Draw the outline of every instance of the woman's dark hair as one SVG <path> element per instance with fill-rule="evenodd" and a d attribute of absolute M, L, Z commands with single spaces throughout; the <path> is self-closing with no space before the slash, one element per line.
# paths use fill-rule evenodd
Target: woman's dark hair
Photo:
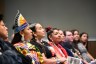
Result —
<path fill-rule="evenodd" d="M 17 33 L 16 34 L 15 32 L 14 37 L 11 42 L 13 45 L 21 41 L 22 36 L 21 36 L 19 32 Z M 12 28 L 14 30 L 17 26 L 15 23 Z"/>
<path fill-rule="evenodd" d="M 87 38 L 89 38 L 88 33 L 84 32 L 80 33 L 80 38 L 81 38 L 83 34 L 87 34 Z"/>
<path fill-rule="evenodd" d="M 34 24 L 30 23 L 29 22 L 29 26 L 32 31 L 32 32 L 36 32 L 36 24 L 39 24 L 37 23 L 32 23 Z M 31 36 L 33 36 L 32 40 L 35 41 L 36 41 L 34 34 Z"/>
<path fill-rule="evenodd" d="M 86 45 L 87 50 L 88 48 L 88 40 L 85 42 L 80 41 L 84 44 L 82 45 Z M 84 32 L 80 33 L 80 38 L 81 38 L 83 34 L 87 34 L 87 38 L 89 38 L 88 33 Z"/>
<path fill-rule="evenodd" d="M 3 14 L 0 14 L 0 21 L 3 20 Z"/>
<path fill-rule="evenodd" d="M 79 30 L 75 29 L 71 30 L 71 31 L 74 36 L 74 32 L 77 31 L 79 34 Z"/>
<path fill-rule="evenodd" d="M 15 34 L 13 40 L 12 38 L 12 42 L 11 42 L 13 45 L 21 41 L 22 36 L 21 36 L 19 32 Z"/>
<path fill-rule="evenodd" d="M 73 39 L 73 43 L 76 44 L 78 44 L 80 41 L 80 39 L 77 40 Z M 75 29 L 71 30 L 71 31 L 74 36 L 74 32 L 77 31 L 79 33 L 79 30 Z M 79 34 L 79 35 L 80 35 L 81 34 Z M 75 46 L 76 48 L 76 45 Z"/>
<path fill-rule="evenodd" d="M 13 39 L 12 40 L 11 44 L 13 45 L 21 41 L 22 36 L 21 36 L 19 32 L 15 34 Z M 21 57 L 24 64 L 31 64 L 31 60 L 27 55 L 26 57 L 18 51 L 15 49 L 19 54 Z M 13 31 L 16 27 L 16 25 L 15 25 L 12 27 Z"/>
<path fill-rule="evenodd" d="M 53 31 L 56 30 L 60 30 L 56 28 L 53 28 L 49 27 L 51 28 L 48 27 L 46 28 L 45 28 L 47 33 L 47 37 L 49 41 L 53 41 L 48 37 L 51 36 L 52 36 Z"/>

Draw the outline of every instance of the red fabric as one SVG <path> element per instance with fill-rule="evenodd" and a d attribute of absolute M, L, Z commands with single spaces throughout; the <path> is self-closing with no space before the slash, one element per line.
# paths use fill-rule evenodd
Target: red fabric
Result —
<path fill-rule="evenodd" d="M 52 42 L 49 42 L 49 43 L 54 49 L 56 53 L 58 53 L 61 57 L 64 57 L 65 54 L 65 57 L 67 57 L 68 55 L 65 49 L 59 44 L 56 46 Z M 59 50 L 60 49 L 64 55 L 61 54 L 61 52 Z M 58 48 L 59 48 L 59 49 Z"/>
<path fill-rule="evenodd" d="M 50 46 L 52 46 L 54 48 L 55 52 L 56 53 L 58 53 L 62 58 L 63 56 L 59 51 L 57 47 L 51 42 L 49 42 Z"/>
<path fill-rule="evenodd" d="M 65 57 L 69 56 L 68 55 L 65 49 L 59 44 L 57 46 L 60 48 L 63 53 L 64 53 Z"/>

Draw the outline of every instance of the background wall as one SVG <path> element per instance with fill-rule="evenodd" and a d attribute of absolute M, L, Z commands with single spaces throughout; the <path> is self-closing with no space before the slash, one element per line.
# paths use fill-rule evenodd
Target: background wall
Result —
<path fill-rule="evenodd" d="M 4 0 L 0 0 L 0 14 L 3 14 L 4 12 L 5 4 L 4 3 L 5 1 Z"/>
<path fill-rule="evenodd" d="M 88 44 L 88 50 L 91 55 L 96 59 L 96 41 L 89 41 Z"/>
<path fill-rule="evenodd" d="M 11 29 L 14 22 L 14 18 L 17 12 L 17 10 L 21 10 L 20 11 L 24 17 L 25 17 L 27 21 L 33 23 L 38 22 L 42 24 L 44 26 L 50 26 L 59 28 L 63 30 L 70 29 L 75 29 L 73 28 L 80 30 L 81 33 L 83 31 L 88 32 L 89 36 L 91 40 L 94 39 L 96 39 L 96 0 L 5 0 L 5 14 L 4 12 L 5 17 L 5 21 L 7 26 L 8 26 L 9 30 L 9 35 L 10 37 L 13 32 L 12 29 Z"/>

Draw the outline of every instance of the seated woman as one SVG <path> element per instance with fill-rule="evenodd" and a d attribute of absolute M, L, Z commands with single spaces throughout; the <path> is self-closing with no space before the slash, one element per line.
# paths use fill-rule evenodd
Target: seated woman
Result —
<path fill-rule="evenodd" d="M 60 56 L 61 57 L 65 57 L 66 58 L 68 56 L 66 50 L 59 44 L 61 41 L 61 37 L 59 31 L 59 29 L 53 28 L 54 29 L 50 29 L 47 33 L 47 36 L 49 41 L 48 44 L 55 49 L 53 50 L 55 51 L 53 51 L 59 59 Z"/>
<path fill-rule="evenodd" d="M 35 46 L 29 43 L 32 38 L 32 31 L 29 27 L 29 25 L 21 14 L 20 12 L 19 12 L 16 17 L 14 28 L 14 33 L 15 31 L 14 35 L 14 39 L 13 37 L 12 43 L 16 48 L 19 52 L 26 56 L 31 62 L 31 64 L 40 64 L 40 60 L 42 63 L 42 58 L 39 56 L 40 54 Z M 26 61 L 26 60 L 25 59 L 25 61 Z"/>
<path fill-rule="evenodd" d="M 88 34 L 86 32 L 82 32 L 81 34 L 80 32 L 80 42 L 87 48 L 88 48 L 87 44 L 88 46 Z"/>
<path fill-rule="evenodd" d="M 69 48 L 65 49 L 61 44 L 60 46 L 61 41 L 62 41 L 66 40 L 62 38 L 64 38 L 63 32 L 61 30 L 54 28 L 52 29 L 51 29 L 47 32 L 47 36 L 49 40 L 49 42 L 48 42 L 50 45 L 51 50 L 54 54 L 55 52 L 55 54 L 57 58 L 61 58 L 65 57 L 66 60 L 67 58 L 67 62 L 64 63 L 71 64 L 69 63 L 78 64 L 82 64 L 82 63 L 81 59 L 80 59 L 73 57 L 68 56 L 69 51 L 71 55 L 73 53 L 71 52 L 70 52 Z M 64 43 L 64 42 L 63 41 L 63 43 Z M 68 52 L 68 53 L 67 54 L 67 52 Z"/>
<path fill-rule="evenodd" d="M 88 44 L 88 34 L 86 32 L 83 32 L 80 34 L 80 43 L 82 45 L 82 48 L 83 50 L 80 50 L 83 56 L 89 62 L 94 60 L 94 59 L 89 52 L 87 51 L 87 44 Z M 85 53 L 87 53 L 85 54 Z M 78 47 L 79 47 L 79 46 Z M 86 55 L 87 54 L 87 55 Z"/>
<path fill-rule="evenodd" d="M 92 59 L 93 61 L 94 59 L 89 53 L 86 48 L 82 43 L 81 39 L 81 35 L 79 35 L 79 31 L 75 29 L 76 30 L 72 30 L 73 37 L 73 41 L 74 47 L 80 51 L 80 54 L 83 60 L 85 60 L 85 62 L 90 63 Z M 85 35 L 83 35 L 82 39 L 83 37 L 85 41 L 84 42 L 86 41 L 87 43 L 88 39 L 87 33 L 84 33 Z M 83 33 L 82 33 L 82 34 L 83 34 Z"/>
<path fill-rule="evenodd" d="M 72 45 L 77 49 L 78 48 L 77 45 L 80 41 L 80 35 L 78 30 L 76 29 L 75 29 L 71 30 L 71 31 L 73 35 L 73 41 Z"/>
<path fill-rule="evenodd" d="M 63 43 L 64 45 L 65 36 L 62 30 L 59 30 L 60 35 L 61 39 L 60 45 L 62 46 Z M 74 57 L 73 53 L 69 50 L 71 49 L 69 49 L 65 47 L 64 47 L 68 54 L 68 56 Z"/>
<path fill-rule="evenodd" d="M 57 59 L 56 52 L 55 53 L 51 52 L 52 51 L 48 48 L 49 46 L 49 44 L 44 42 L 42 42 L 42 38 L 45 37 L 45 31 L 41 24 L 39 23 L 33 23 L 35 24 L 31 24 L 30 27 L 33 32 L 33 38 L 31 42 L 31 44 L 35 45 L 39 50 L 42 54 L 43 60 L 44 60 L 44 64 L 60 64 L 64 62 L 66 59 L 64 54 L 64 57 L 58 57 Z M 66 56 L 67 56 L 67 55 L 66 54 Z"/>

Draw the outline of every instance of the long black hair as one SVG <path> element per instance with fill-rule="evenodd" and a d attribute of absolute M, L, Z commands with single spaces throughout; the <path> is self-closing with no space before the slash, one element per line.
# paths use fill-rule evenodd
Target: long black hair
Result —
<path fill-rule="evenodd" d="M 20 42 L 22 37 L 19 32 L 17 33 L 15 33 L 13 38 L 11 42 L 13 45 L 19 42 Z M 18 25 L 13 25 L 12 29 L 14 30 L 17 26 Z"/>
<path fill-rule="evenodd" d="M 21 36 L 19 32 L 15 34 L 13 40 L 12 38 L 12 42 L 11 42 L 13 45 L 21 41 L 22 36 Z"/>

